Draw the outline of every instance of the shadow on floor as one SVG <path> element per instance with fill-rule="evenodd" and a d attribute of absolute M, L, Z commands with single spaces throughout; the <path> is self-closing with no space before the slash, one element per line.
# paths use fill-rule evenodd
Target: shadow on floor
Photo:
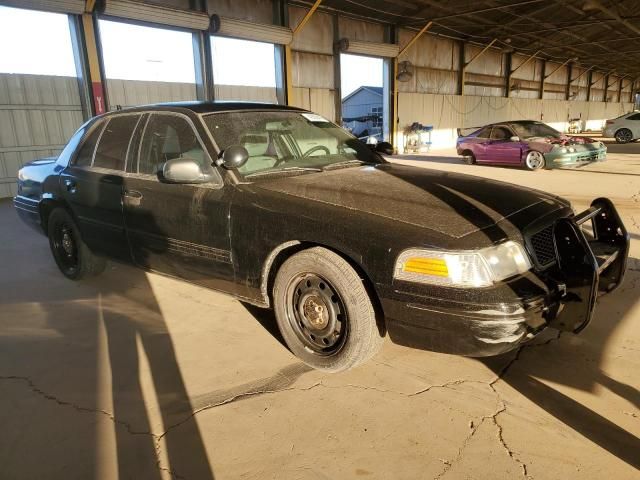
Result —
<path fill-rule="evenodd" d="M 0 456 L 4 478 L 103 478 L 112 465 L 117 464 L 118 478 L 160 479 L 164 468 L 176 475 L 206 480 L 214 477 L 179 365 L 170 332 L 146 274 L 142 270 L 121 266 L 98 277 L 76 282 L 65 279 L 59 272 L 50 253 L 47 239 L 29 229 L 18 220 L 10 202 L 0 202 L 0 256 L 5 271 L 14 274 L 0 276 L 0 374 L 4 386 L 14 388 L 31 387 L 30 401 L 44 402 L 44 407 L 58 405 L 54 415 L 38 418 L 34 410 L 29 414 L 16 405 L 11 409 L 22 421 L 16 429 L 6 430 L 0 437 Z M 157 434 L 179 422 L 179 431 L 160 440 Z M 15 447 L 22 444 L 35 461 L 24 462 Z M 0 413 L 0 422 L 5 426 L 11 419 L 6 410 Z M 34 448 L 39 437 L 48 439 L 44 449 Z M 144 389 L 142 379 L 151 376 L 151 391 Z M 112 441 L 115 441 L 116 459 L 110 456 Z M 36 437 L 29 431 L 38 429 Z M 104 420 L 107 427 L 98 426 Z"/>

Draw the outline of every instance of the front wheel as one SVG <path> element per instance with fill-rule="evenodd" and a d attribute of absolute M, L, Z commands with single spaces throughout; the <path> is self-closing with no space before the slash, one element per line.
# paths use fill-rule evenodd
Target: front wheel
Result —
<path fill-rule="evenodd" d="M 617 143 L 622 144 L 628 143 L 632 141 L 633 139 L 633 135 L 631 131 L 631 130 L 624 128 L 619 130 L 615 133 L 614 137 Z"/>
<path fill-rule="evenodd" d="M 525 165 L 527 169 L 532 170 L 539 170 L 545 168 L 546 162 L 544 156 L 541 152 L 535 151 L 530 151 L 527 155 L 525 159 Z"/>
<path fill-rule="evenodd" d="M 69 279 L 78 280 L 88 276 L 97 275 L 105 270 L 106 262 L 104 258 L 96 256 L 84 242 L 76 225 L 70 214 L 64 208 L 55 208 L 49 216 L 47 222 L 50 247 L 55 260 L 61 272 Z"/>
<path fill-rule="evenodd" d="M 290 351 L 311 367 L 330 372 L 347 370 L 370 359 L 381 347 L 383 340 L 378 328 L 374 308 L 362 280 L 351 266 L 342 257 L 322 247 L 314 247 L 296 254 L 283 263 L 276 277 L 273 292 L 275 314 L 280 331 Z"/>

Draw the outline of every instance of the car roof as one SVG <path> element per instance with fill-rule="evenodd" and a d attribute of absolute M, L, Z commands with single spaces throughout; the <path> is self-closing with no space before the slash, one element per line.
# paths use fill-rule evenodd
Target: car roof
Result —
<path fill-rule="evenodd" d="M 204 114 L 224 111 L 263 110 L 286 110 L 300 112 L 306 112 L 307 110 L 296 107 L 269 103 L 231 101 L 185 101 L 181 102 L 171 102 L 151 104 L 121 109 L 110 113 L 156 110 L 189 110 L 197 114 Z"/>
<path fill-rule="evenodd" d="M 507 125 L 511 125 L 518 124 L 523 125 L 540 124 L 544 124 L 544 122 L 533 120 L 509 120 L 502 122 L 498 122 L 486 125 L 486 126 Z"/>

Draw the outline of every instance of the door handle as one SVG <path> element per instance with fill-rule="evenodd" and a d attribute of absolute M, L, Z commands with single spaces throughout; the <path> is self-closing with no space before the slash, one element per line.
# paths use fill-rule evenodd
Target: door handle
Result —
<path fill-rule="evenodd" d="M 64 178 L 64 183 L 66 190 L 70 193 L 75 193 L 76 191 L 76 183 L 74 180 L 67 178 L 65 180 Z"/>
<path fill-rule="evenodd" d="M 124 195 L 124 201 L 127 205 L 132 206 L 136 206 L 140 205 L 141 200 L 143 197 L 142 193 L 138 191 L 134 190 L 125 190 Z"/>

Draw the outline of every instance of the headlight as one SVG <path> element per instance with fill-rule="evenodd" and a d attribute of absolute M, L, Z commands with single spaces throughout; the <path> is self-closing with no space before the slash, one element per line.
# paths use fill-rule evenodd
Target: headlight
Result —
<path fill-rule="evenodd" d="M 515 241 L 508 241 L 498 245 L 478 250 L 466 251 L 443 251 L 413 248 L 403 251 L 399 256 L 396 262 L 394 272 L 394 278 L 405 281 L 455 287 L 483 287 L 490 286 L 494 283 L 524 272 L 528 271 L 532 266 L 524 247 Z"/>
<path fill-rule="evenodd" d="M 560 149 L 560 153 L 567 153 L 567 148 L 564 148 L 564 147 Z"/>
<path fill-rule="evenodd" d="M 567 150 L 571 153 L 573 153 L 577 150 L 573 147 L 571 147 Z"/>

